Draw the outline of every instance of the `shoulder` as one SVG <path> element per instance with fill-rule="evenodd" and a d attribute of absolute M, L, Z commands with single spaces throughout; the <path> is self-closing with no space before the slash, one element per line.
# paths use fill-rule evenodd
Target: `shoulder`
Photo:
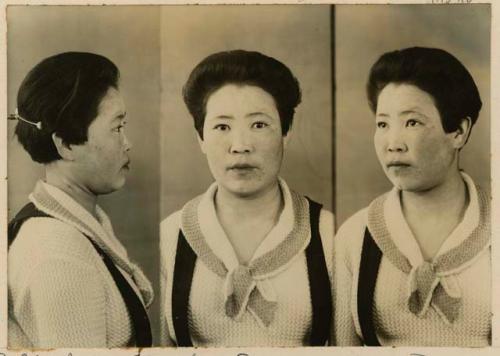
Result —
<path fill-rule="evenodd" d="M 162 272 L 167 268 L 172 266 L 174 262 L 177 245 L 179 230 L 180 232 L 181 220 L 181 216 L 182 210 L 178 210 L 170 215 L 160 222 L 160 256 L 161 270 Z"/>
<path fill-rule="evenodd" d="M 9 249 L 9 258 L 14 258 L 19 254 L 26 256 L 32 256 L 37 259 L 60 255 L 84 261 L 88 261 L 89 253 L 96 254 L 93 247 L 86 236 L 75 227 L 71 225 L 52 217 L 34 217 L 25 221 L 19 230 L 16 238 Z"/>
<path fill-rule="evenodd" d="M 364 234 L 367 224 L 367 216 L 368 208 L 364 208 L 353 215 L 344 222 L 340 227 L 335 238 L 335 253 L 339 260 L 352 261 L 357 260 L 361 251 Z"/>
<path fill-rule="evenodd" d="M 180 229 L 181 223 L 182 210 L 179 210 L 171 214 L 161 221 L 160 226 L 160 245 L 164 245 L 168 243 L 172 238 L 172 236 L 177 236 Z"/>
<path fill-rule="evenodd" d="M 322 208 L 320 212 L 319 221 L 321 230 L 325 229 L 329 229 L 334 230 L 334 214 L 330 211 L 324 208 Z"/>
<path fill-rule="evenodd" d="M 327 250 L 331 250 L 333 242 L 335 228 L 334 227 L 334 217 L 333 213 L 328 210 L 323 208 L 320 212 L 319 219 L 319 230 L 324 246 L 325 244 L 328 246 Z"/>
<path fill-rule="evenodd" d="M 368 207 L 365 207 L 354 214 L 345 221 L 340 227 L 337 233 L 337 239 L 348 238 L 348 236 L 357 235 L 361 232 L 366 228 L 368 211 Z"/>
<path fill-rule="evenodd" d="M 88 271 L 88 275 L 98 276 L 97 267 L 100 257 L 86 236 L 74 227 L 57 219 L 48 217 L 31 218 L 24 222 L 19 231 L 15 240 L 10 247 L 8 252 L 9 286 L 22 285 L 32 278 L 46 278 L 58 276 L 83 276 L 84 271 Z"/>

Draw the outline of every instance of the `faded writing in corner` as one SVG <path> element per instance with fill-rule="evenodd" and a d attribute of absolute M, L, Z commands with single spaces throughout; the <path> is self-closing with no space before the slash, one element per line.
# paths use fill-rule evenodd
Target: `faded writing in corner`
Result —
<path fill-rule="evenodd" d="M 468 4 L 472 3 L 472 0 L 432 0 L 432 4 Z"/>

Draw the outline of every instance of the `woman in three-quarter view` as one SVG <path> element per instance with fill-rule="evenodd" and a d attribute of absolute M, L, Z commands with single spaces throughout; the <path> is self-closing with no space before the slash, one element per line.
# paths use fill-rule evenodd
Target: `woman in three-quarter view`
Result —
<path fill-rule="evenodd" d="M 18 91 L 16 113 L 11 117 L 17 120 L 15 135 L 33 160 L 44 165 L 45 177 L 38 181 L 29 197 L 30 201 L 9 224 L 8 277 L 8 299 L 9 303 L 8 336 L 9 347 L 18 348 L 96 347 L 151 346 L 151 330 L 145 308 L 151 304 L 153 294 L 151 285 L 138 266 L 130 262 L 126 250 L 114 234 L 110 220 L 97 203 L 98 196 L 116 191 L 124 186 L 130 163 L 129 152 L 131 146 L 124 132 L 126 110 L 118 86 L 119 70 L 109 59 L 92 53 L 66 52 L 44 59 L 27 74 Z"/>
<path fill-rule="evenodd" d="M 293 191 L 279 175 L 285 146 L 295 111 L 301 97 L 298 81 L 283 63 L 257 52 L 236 50 L 211 54 L 194 68 L 183 90 L 184 100 L 193 118 L 200 145 L 215 181 L 206 192 L 190 201 L 180 210 L 166 218 L 161 225 L 161 337 L 164 345 L 191 346 L 280 346 L 325 345 L 329 336 L 332 311 L 331 289 L 333 228 L 333 215 L 318 204 Z"/>
<path fill-rule="evenodd" d="M 490 199 L 459 166 L 460 152 L 467 142 L 482 105 L 474 80 L 460 61 L 444 50 L 416 47 L 384 53 L 371 69 L 367 86 L 368 99 L 375 118 L 374 144 L 377 156 L 387 177 L 393 184 L 393 189 L 379 197 L 344 223 L 336 236 L 335 261 L 335 340 L 337 345 L 432 346 L 487 346 L 491 341 Z"/>

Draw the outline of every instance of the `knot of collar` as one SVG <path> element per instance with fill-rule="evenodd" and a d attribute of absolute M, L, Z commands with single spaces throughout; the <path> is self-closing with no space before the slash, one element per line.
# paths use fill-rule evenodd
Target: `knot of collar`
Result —
<path fill-rule="evenodd" d="M 275 311 L 277 306 L 276 297 L 272 288 L 266 280 L 259 281 L 252 276 L 252 272 L 249 267 L 240 265 L 235 269 L 227 274 L 224 287 L 225 293 L 225 307 L 226 315 L 236 320 L 240 320 L 245 310 L 249 310 L 254 317 L 263 325 L 267 327 L 274 318 Z"/>
<path fill-rule="evenodd" d="M 448 323 L 453 323 L 458 316 L 461 303 L 461 294 L 454 276 L 440 276 L 432 262 L 424 262 L 420 265 L 411 269 L 408 280 L 408 308 L 414 314 L 421 317 L 426 313 L 431 304 L 441 317 Z"/>

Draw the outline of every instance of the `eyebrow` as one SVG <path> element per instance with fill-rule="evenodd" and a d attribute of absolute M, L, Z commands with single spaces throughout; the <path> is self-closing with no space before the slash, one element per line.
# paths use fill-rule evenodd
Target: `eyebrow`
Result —
<path fill-rule="evenodd" d="M 428 116 L 427 116 L 421 112 L 418 107 L 414 107 L 416 108 L 410 108 L 412 109 L 405 110 L 400 113 L 400 115 L 403 115 L 416 114 L 423 118 L 428 119 Z"/>
<path fill-rule="evenodd" d="M 256 112 L 252 112 L 245 115 L 245 118 L 251 118 L 257 116 L 265 116 L 271 118 L 271 116 L 264 112 L 258 111 Z M 221 114 L 220 115 L 216 115 L 211 117 L 211 119 L 230 119 L 230 120 L 234 119 L 234 117 L 229 115 Z"/>
<path fill-rule="evenodd" d="M 251 117 L 260 116 L 265 116 L 271 118 L 267 113 L 260 111 L 256 112 L 253 112 L 246 115 L 246 117 L 250 117 L 251 119 Z"/>
<path fill-rule="evenodd" d="M 112 122 L 119 121 L 121 121 L 125 119 L 127 114 L 126 112 L 120 113 L 122 112 L 115 114 L 114 119 L 113 117 Z"/>
<path fill-rule="evenodd" d="M 220 114 L 221 115 L 217 115 L 210 117 L 208 118 L 210 119 L 234 119 L 233 117 L 228 115 Z"/>
<path fill-rule="evenodd" d="M 418 107 L 414 107 L 400 112 L 401 115 L 414 114 L 424 115 L 421 112 Z"/>

